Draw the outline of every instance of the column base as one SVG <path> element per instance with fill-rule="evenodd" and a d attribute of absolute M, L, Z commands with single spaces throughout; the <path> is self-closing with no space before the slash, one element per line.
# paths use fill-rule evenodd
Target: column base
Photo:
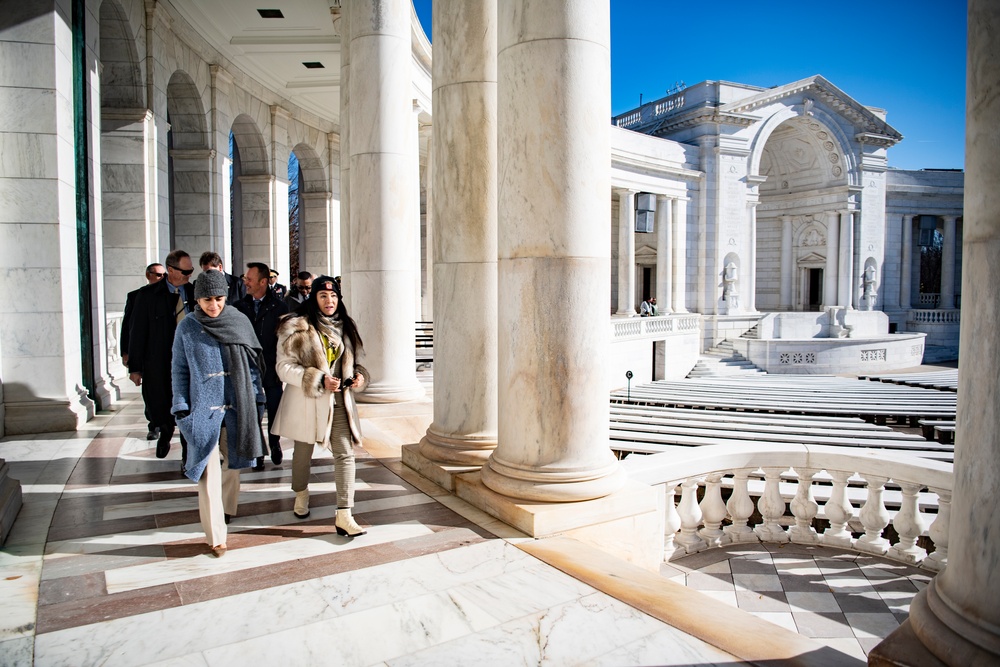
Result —
<path fill-rule="evenodd" d="M 120 390 L 118 386 L 114 384 L 110 376 L 99 377 L 95 382 L 94 392 L 97 398 L 97 402 L 102 409 L 106 409 L 116 402 L 120 399 Z"/>
<path fill-rule="evenodd" d="M 366 390 L 355 395 L 355 400 L 359 403 L 390 403 L 405 402 L 424 398 L 426 393 L 422 385 L 414 379 L 413 383 L 395 384 L 372 383 Z"/>
<path fill-rule="evenodd" d="M 444 436 L 433 431 L 433 426 L 427 430 L 425 437 L 420 442 L 420 452 L 426 458 L 442 464 L 454 466 L 473 466 L 477 468 L 485 464 L 490 455 L 497 446 L 497 438 L 495 434 L 490 437 L 480 437 L 456 438 Z"/>
<path fill-rule="evenodd" d="M 542 472 L 517 469 L 499 462 L 492 456 L 483 466 L 480 473 L 483 484 L 494 492 L 518 500 L 547 503 L 587 501 L 602 498 L 622 488 L 628 476 L 616 460 L 608 454 L 612 462 L 604 468 L 587 472 L 576 471 L 558 472 L 548 471 Z"/>
<path fill-rule="evenodd" d="M 15 519 L 22 505 L 22 492 L 20 482 L 8 476 L 9 466 L 4 459 L 0 459 L 0 546 L 4 543 L 13 525 Z"/>
<path fill-rule="evenodd" d="M 477 471 L 482 465 L 456 465 L 440 462 L 424 456 L 422 451 L 423 439 L 420 444 L 410 444 L 401 446 L 401 459 L 404 465 L 443 488 L 451 492 L 455 491 L 454 478 L 458 475 Z"/>
<path fill-rule="evenodd" d="M 4 413 L 4 426 L 5 436 L 51 432 L 74 431 L 95 416 L 95 403 L 83 392 L 77 401 L 57 400 L 6 403 Z"/>
<path fill-rule="evenodd" d="M 927 648 L 920 641 L 911 627 L 910 620 L 907 619 L 880 643 L 872 649 L 868 656 L 868 667 L 947 667 L 944 663 L 930 653 Z"/>
<path fill-rule="evenodd" d="M 517 499 L 497 493 L 483 484 L 480 471 L 455 475 L 454 482 L 456 495 L 483 511 L 533 537 L 542 537 L 658 510 L 658 494 L 654 488 L 639 482 L 629 480 L 617 491 L 597 499 L 574 502 L 543 502 Z M 662 539 L 658 551 L 662 554 Z"/>

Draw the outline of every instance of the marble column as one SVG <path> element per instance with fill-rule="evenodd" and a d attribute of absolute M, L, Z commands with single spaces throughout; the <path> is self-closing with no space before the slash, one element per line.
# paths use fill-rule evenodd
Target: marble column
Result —
<path fill-rule="evenodd" d="M 365 342 L 366 364 L 373 378 L 367 390 L 358 396 L 359 401 L 380 403 L 413 400 L 425 394 L 416 378 L 413 270 L 413 247 L 417 242 L 412 201 L 414 171 L 409 152 L 412 117 L 412 97 L 411 4 L 409 0 L 353 0 L 350 4 L 350 140 L 351 313 Z"/>
<path fill-rule="evenodd" d="M 827 234 L 826 257 L 824 276 L 824 289 L 823 304 L 824 308 L 835 306 L 839 304 L 838 297 L 838 287 L 839 283 L 838 274 L 839 259 L 838 255 L 840 234 L 839 223 L 839 215 L 835 212 L 827 212 Z M 803 294 L 803 303 L 808 303 L 807 293 Z"/>
<path fill-rule="evenodd" d="M 952 215 L 942 216 L 944 229 L 943 234 L 943 242 L 941 264 L 940 292 L 939 309 L 955 309 L 955 280 L 956 230 L 956 216 Z"/>
<path fill-rule="evenodd" d="M 288 134 L 287 127 L 291 117 L 290 111 L 273 104 L 270 108 L 270 142 L 271 172 L 274 176 L 271 182 L 270 196 L 271 201 L 270 254 L 269 267 L 278 271 L 280 275 L 288 277 L 282 284 L 290 285 L 293 277 L 290 270 L 289 197 L 288 167 L 291 151 L 288 145 Z"/>
<path fill-rule="evenodd" d="M 780 309 L 786 311 L 792 311 L 793 252 L 792 227 L 791 216 L 781 216 L 782 235 L 781 240 L 781 267 L 779 293 L 779 301 Z"/>
<path fill-rule="evenodd" d="M 1000 364 L 996 350 L 1000 319 L 995 290 L 1000 281 L 1000 190 L 995 186 L 1000 175 L 1000 151 L 996 151 L 996 128 L 1000 122 L 1000 4 L 990 0 L 969 0 L 966 97 L 965 194 L 962 296 L 965 303 L 960 338 L 960 355 L 964 362 L 959 369 L 956 445 L 947 567 L 911 602 L 909 618 L 871 653 L 869 665 L 929 665 L 928 651 L 946 665 L 1000 665 L 1000 604 L 996 603 L 1000 582 L 1000 515 L 995 506 L 995 492 L 1000 484 L 1000 431 L 995 427 L 1000 416 L 1000 394 L 995 390 Z"/>
<path fill-rule="evenodd" d="M 94 415 L 95 406 L 82 385 L 81 302 L 77 236 L 74 92 L 72 82 L 74 44 L 66 8 L 55 3 L 15 3 L 4 7 L 5 19 L 0 26 L 0 61 L 8 65 L 0 82 L 0 114 L 4 118 L 0 167 L 0 277 L 0 321 L 3 327 L 0 360 L 5 435 L 75 430 Z M 31 299 L 17 286 L 31 286 Z"/>
<path fill-rule="evenodd" d="M 415 227 L 413 231 L 415 242 L 412 247 L 413 257 L 413 277 L 412 281 L 414 296 L 413 304 L 414 308 L 413 315 L 414 322 L 422 321 L 421 311 L 422 289 L 422 269 L 423 259 L 420 241 L 421 237 L 421 194 L 422 186 L 420 157 L 423 129 L 427 125 L 421 124 L 420 115 L 426 111 L 418 99 L 413 99 L 411 133 L 411 146 L 414 175 L 413 179 L 412 204 L 415 214 L 411 220 Z"/>
<path fill-rule="evenodd" d="M 849 211 L 842 211 L 840 217 L 839 269 L 837 287 L 837 305 L 849 308 L 856 307 L 854 289 L 856 283 L 854 253 L 854 221 L 853 214 Z"/>
<path fill-rule="evenodd" d="M 756 204 L 750 204 L 748 212 L 750 225 L 749 238 L 750 246 L 746 285 L 747 285 L 746 304 L 747 312 L 752 313 L 757 313 L 755 300 L 756 298 L 756 274 L 757 252 L 757 223 Z"/>
<path fill-rule="evenodd" d="M 686 259 L 687 205 L 686 199 L 676 198 L 671 200 L 673 227 L 673 286 L 674 292 L 672 302 L 673 313 L 687 313 L 686 303 L 687 287 Z"/>
<path fill-rule="evenodd" d="M 424 261 L 426 268 L 424 276 L 425 284 L 422 305 L 422 321 L 434 322 L 433 300 L 434 296 L 434 231 L 435 227 L 434 218 L 434 198 L 433 175 L 435 166 L 433 131 L 433 124 L 428 129 L 431 133 L 428 143 L 425 173 L 425 211 L 423 224 L 424 232 Z"/>
<path fill-rule="evenodd" d="M 601 498 L 623 487 L 627 478 L 608 447 L 609 412 L 606 371 L 601 361 L 608 357 L 610 341 L 606 326 L 609 292 L 610 254 L 606 196 L 610 189 L 610 8 L 607 0 L 509 0 L 500 5 L 498 65 L 498 226 L 499 420 L 498 445 L 480 474 L 483 485 L 498 494 L 528 501 L 563 502 Z"/>
<path fill-rule="evenodd" d="M 636 270 L 635 265 L 635 200 L 636 190 L 624 189 L 614 189 L 619 201 L 618 268 L 618 309 L 615 315 L 632 317 L 636 314 L 635 301 Z"/>
<path fill-rule="evenodd" d="M 913 214 L 902 215 L 901 246 L 900 295 L 900 308 L 907 312 L 912 306 L 911 290 L 912 286 L 912 257 L 913 243 L 912 239 L 913 227 Z"/>
<path fill-rule="evenodd" d="M 420 445 L 420 454 L 437 462 L 460 465 L 483 465 L 497 443 L 497 0 L 437 0 L 432 4 L 435 44 L 432 79 L 435 117 L 432 132 L 435 153 L 433 181 L 436 230 L 434 234 L 435 392 L 434 419 Z M 512 298 L 512 284 L 500 287 L 504 299 Z"/>
<path fill-rule="evenodd" d="M 340 249 L 339 259 L 342 290 L 349 312 L 353 312 L 352 268 L 350 202 L 350 159 L 349 146 L 350 124 L 350 10 L 353 3 L 345 2 L 338 8 L 330 8 L 335 31 L 340 35 L 340 59 L 341 63 L 340 78 L 339 159 L 340 183 L 340 199 L 339 203 L 340 221 L 339 229 Z"/>
<path fill-rule="evenodd" d="M 122 311 L 127 293 L 146 284 L 144 277 L 145 266 L 154 261 L 160 261 L 155 244 L 158 237 L 146 225 L 152 213 L 148 206 L 151 202 L 145 189 L 150 185 L 146 177 L 147 142 L 152 128 L 153 113 L 145 109 L 109 109 L 102 110 L 101 152 L 103 233 L 102 240 L 106 264 L 104 277 L 107 309 L 111 312 Z"/>
<path fill-rule="evenodd" d="M 673 253 L 672 242 L 673 238 L 672 209 L 671 199 L 663 195 L 656 195 L 656 218 L 655 222 L 657 237 L 657 264 L 656 268 L 657 282 L 655 293 L 659 314 L 668 314 L 672 312 L 673 276 Z"/>

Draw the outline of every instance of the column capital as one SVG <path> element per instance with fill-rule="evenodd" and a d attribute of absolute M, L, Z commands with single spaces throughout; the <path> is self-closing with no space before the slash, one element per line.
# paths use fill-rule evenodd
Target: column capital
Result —
<path fill-rule="evenodd" d="M 613 192 L 621 197 L 621 196 L 636 195 L 640 190 L 624 187 L 612 187 Z"/>
<path fill-rule="evenodd" d="M 277 118 L 282 118 L 288 120 L 292 118 L 292 114 L 290 111 L 279 105 L 271 105 L 269 108 L 272 121 Z"/>

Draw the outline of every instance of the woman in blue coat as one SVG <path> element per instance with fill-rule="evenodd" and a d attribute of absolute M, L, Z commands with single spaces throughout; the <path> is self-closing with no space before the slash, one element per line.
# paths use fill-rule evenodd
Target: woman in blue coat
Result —
<path fill-rule="evenodd" d="M 172 375 L 173 403 L 171 409 L 187 442 L 186 476 L 198 482 L 200 519 L 213 554 L 220 558 L 226 551 L 226 523 L 237 512 L 240 469 L 250 467 L 256 458 L 263 455 L 264 449 L 260 420 L 265 399 L 261 383 L 261 346 L 248 319 L 234 308 L 226 308 L 227 284 L 223 272 L 208 271 L 201 274 L 195 282 L 194 294 L 198 308 L 178 324 L 173 344 Z"/>

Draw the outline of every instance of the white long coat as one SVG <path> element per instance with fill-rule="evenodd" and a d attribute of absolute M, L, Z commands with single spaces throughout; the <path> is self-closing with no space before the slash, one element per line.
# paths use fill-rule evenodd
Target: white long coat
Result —
<path fill-rule="evenodd" d="M 276 372 L 285 386 L 271 432 L 301 442 L 323 443 L 328 442 L 335 405 L 333 392 L 326 391 L 321 385 L 322 376 L 331 374 L 320 334 L 310 325 L 307 317 L 300 316 L 285 320 L 279 325 L 278 334 Z M 368 378 L 367 370 L 355 363 L 353 348 L 345 336 L 341 369 L 343 378 L 353 377 L 357 371 L 365 377 L 363 384 L 343 391 L 344 406 L 353 441 L 360 445 L 362 436 L 353 391 L 364 391 Z"/>

